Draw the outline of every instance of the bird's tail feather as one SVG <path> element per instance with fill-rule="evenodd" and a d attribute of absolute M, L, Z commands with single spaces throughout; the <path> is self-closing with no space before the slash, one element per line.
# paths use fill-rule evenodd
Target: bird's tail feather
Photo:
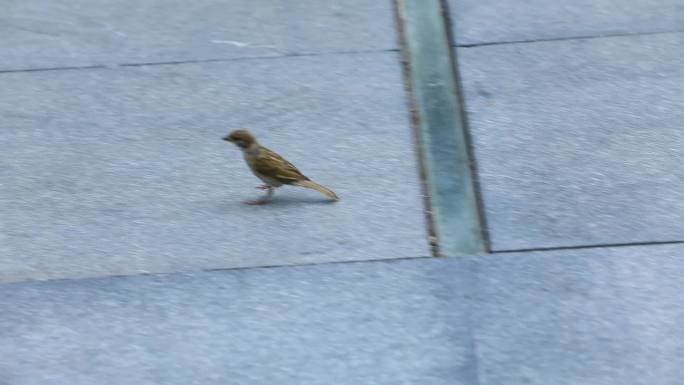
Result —
<path fill-rule="evenodd" d="M 339 200 L 339 197 L 331 190 L 326 187 L 309 180 L 304 180 L 302 181 L 297 181 L 295 184 L 302 187 L 313 189 L 325 195 L 330 198 L 335 200 Z"/>

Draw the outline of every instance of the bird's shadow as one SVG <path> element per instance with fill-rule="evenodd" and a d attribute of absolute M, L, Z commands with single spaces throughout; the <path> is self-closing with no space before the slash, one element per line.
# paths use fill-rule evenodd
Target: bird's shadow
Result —
<path fill-rule="evenodd" d="M 304 207 L 314 205 L 331 205 L 337 203 L 337 201 L 324 198 L 291 197 L 285 196 L 278 197 L 274 197 L 270 203 L 258 205 L 251 205 L 247 203 L 249 199 L 231 201 L 227 201 L 220 203 L 220 210 L 231 211 L 237 207 L 250 208 L 257 208 L 267 209 L 270 207 L 298 207 L 296 206 Z"/>

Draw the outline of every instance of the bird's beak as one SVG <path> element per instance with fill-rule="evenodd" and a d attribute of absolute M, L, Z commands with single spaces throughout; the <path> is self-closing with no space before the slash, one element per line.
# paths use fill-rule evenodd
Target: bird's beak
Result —
<path fill-rule="evenodd" d="M 230 142 L 234 142 L 233 141 L 229 136 L 226 136 L 222 138 L 222 140 Z"/>

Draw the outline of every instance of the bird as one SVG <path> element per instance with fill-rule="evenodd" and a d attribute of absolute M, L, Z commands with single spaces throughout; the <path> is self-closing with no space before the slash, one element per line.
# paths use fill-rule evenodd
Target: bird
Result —
<path fill-rule="evenodd" d="M 232 143 L 242 150 L 245 161 L 255 176 L 262 180 L 265 184 L 257 187 L 259 189 L 267 190 L 266 196 L 260 199 L 246 202 L 251 205 L 259 205 L 271 203 L 274 189 L 283 185 L 293 185 L 313 189 L 325 195 L 329 198 L 335 201 L 339 200 L 337 194 L 328 188 L 310 180 L 307 176 L 303 175 L 294 165 L 278 154 L 261 145 L 251 133 L 245 129 L 236 129 L 221 139 Z"/>

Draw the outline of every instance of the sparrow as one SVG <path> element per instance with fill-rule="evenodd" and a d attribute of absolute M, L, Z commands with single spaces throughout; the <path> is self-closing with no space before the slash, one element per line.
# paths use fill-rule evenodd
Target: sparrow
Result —
<path fill-rule="evenodd" d="M 293 185 L 313 189 L 336 201 L 339 200 L 338 196 L 330 189 L 314 182 L 304 175 L 293 165 L 281 156 L 259 144 L 253 135 L 248 131 L 244 129 L 239 129 L 233 131 L 221 139 L 233 143 L 242 150 L 245 161 L 253 173 L 266 184 L 256 188 L 267 190 L 266 196 L 258 200 L 245 202 L 248 204 L 257 205 L 270 203 L 273 195 L 274 189 L 283 185 Z"/>

